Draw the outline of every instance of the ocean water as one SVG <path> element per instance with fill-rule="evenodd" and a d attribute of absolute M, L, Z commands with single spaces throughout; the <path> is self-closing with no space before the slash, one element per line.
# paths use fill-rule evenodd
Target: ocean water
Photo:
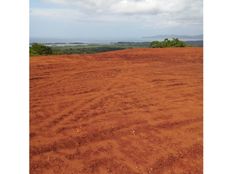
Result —
<path fill-rule="evenodd" d="M 47 45 L 51 44 L 52 45 L 77 45 L 82 44 L 80 45 L 87 44 L 108 44 L 120 42 L 150 42 L 156 40 L 162 40 L 166 38 L 170 38 L 168 39 L 174 38 L 174 37 L 184 41 L 202 41 L 203 39 L 203 35 L 190 36 L 176 35 L 160 35 L 156 36 L 141 37 L 135 38 L 104 38 L 100 39 L 84 38 L 42 38 L 30 37 L 30 45 L 33 43 L 42 43 Z"/>
<path fill-rule="evenodd" d="M 119 42 L 143 42 L 152 40 L 153 39 L 145 38 L 131 38 L 107 39 L 87 39 L 69 38 L 30 38 L 30 43 L 62 43 L 77 43 L 75 44 L 82 43 L 94 43 L 105 44 Z"/>

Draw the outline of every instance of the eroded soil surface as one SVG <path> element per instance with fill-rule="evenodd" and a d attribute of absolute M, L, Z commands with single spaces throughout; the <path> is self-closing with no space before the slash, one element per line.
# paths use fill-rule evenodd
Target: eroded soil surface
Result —
<path fill-rule="evenodd" d="M 132 174 L 202 174 L 203 162 L 203 136 L 202 89 L 203 71 L 202 62 L 203 52 L 202 48 L 168 48 L 166 49 L 132 49 L 87 55 L 70 55 L 35 57 L 30 58 L 30 174 L 39 174 Z"/>

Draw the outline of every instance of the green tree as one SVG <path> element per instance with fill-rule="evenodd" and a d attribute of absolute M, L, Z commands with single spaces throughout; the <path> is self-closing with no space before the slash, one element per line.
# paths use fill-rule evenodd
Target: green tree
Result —
<path fill-rule="evenodd" d="M 35 43 L 30 47 L 30 55 L 47 55 L 52 54 L 52 49 L 49 47 L 41 44 Z"/>
<path fill-rule="evenodd" d="M 153 48 L 159 48 L 174 47 L 184 47 L 186 46 L 185 42 L 181 41 L 177 38 L 172 38 L 174 39 L 170 40 L 166 38 L 166 39 L 163 40 L 165 41 L 155 41 L 151 42 L 150 46 Z"/>

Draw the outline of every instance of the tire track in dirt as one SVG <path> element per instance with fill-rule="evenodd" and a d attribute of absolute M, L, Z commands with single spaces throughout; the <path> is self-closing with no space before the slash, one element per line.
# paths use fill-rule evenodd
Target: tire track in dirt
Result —
<path fill-rule="evenodd" d="M 90 108 L 91 106 L 91 105 L 95 104 L 101 100 L 103 100 L 110 96 L 107 94 L 105 94 L 105 91 L 113 85 L 115 80 L 114 79 L 111 83 L 99 91 L 88 100 L 84 102 L 77 106 L 75 104 L 71 106 L 65 110 L 60 114 L 59 114 L 55 120 L 48 121 L 48 124 L 43 127 L 46 129 L 50 129 L 54 127 L 59 123 L 62 121 L 63 122 L 68 119 L 68 118 L 74 114 L 73 112 L 76 110 L 80 112 L 81 112 L 80 115 L 82 115 L 82 113 L 83 109 L 84 111 Z"/>
<path fill-rule="evenodd" d="M 166 173 L 163 171 L 166 171 L 170 168 L 181 160 L 188 158 L 196 158 L 196 156 L 201 156 L 202 152 L 203 154 L 203 149 L 201 144 L 195 144 L 191 146 L 180 150 L 178 153 L 172 154 L 166 157 L 162 157 L 160 158 L 153 164 L 149 167 L 148 173 L 157 174 Z M 195 173 L 195 170 L 191 171 L 187 171 L 187 170 L 183 172 L 193 174 Z"/>
<path fill-rule="evenodd" d="M 203 173 L 202 168 L 203 123 L 202 114 L 202 48 L 175 48 L 173 49 L 132 49 L 88 55 L 68 55 L 41 57 L 32 57 L 30 63 L 30 174 L 60 173 L 101 174 L 107 173 L 156 174 L 162 173 L 183 174 L 190 173 L 199 174 Z"/>

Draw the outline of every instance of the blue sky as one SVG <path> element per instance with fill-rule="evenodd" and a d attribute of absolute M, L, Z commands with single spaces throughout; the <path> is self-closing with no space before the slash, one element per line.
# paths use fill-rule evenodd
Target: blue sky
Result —
<path fill-rule="evenodd" d="M 144 36 L 149 36 L 167 34 L 194 35 L 202 34 L 203 26 L 202 22 L 203 4 L 202 0 L 30 0 L 30 38 L 65 38 L 88 39 L 115 39 L 140 38 Z"/>

